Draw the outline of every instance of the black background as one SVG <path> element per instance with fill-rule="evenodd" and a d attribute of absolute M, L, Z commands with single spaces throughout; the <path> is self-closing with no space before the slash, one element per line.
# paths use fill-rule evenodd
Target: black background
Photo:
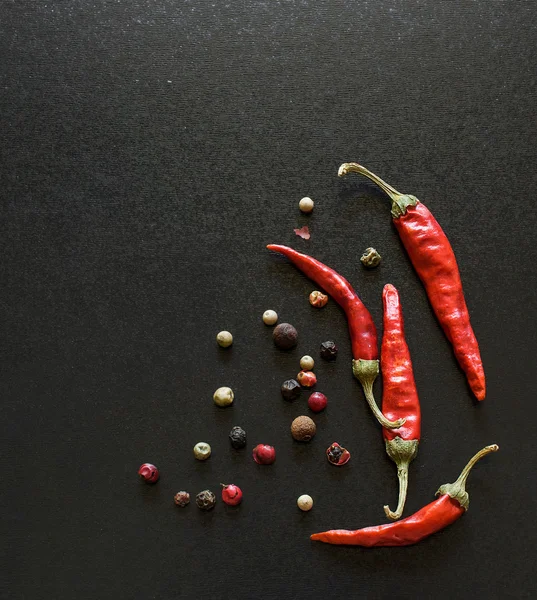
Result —
<path fill-rule="evenodd" d="M 535 591 L 535 342 L 536 4 L 525 0 L 200 2 L 172 0 L 1 2 L 1 255 L 3 462 L 2 598 L 303 598 L 530 597 Z M 418 457 L 411 468 L 406 516 L 430 501 L 439 485 L 454 480 L 469 457 L 482 446 L 496 441 L 502 450 L 481 462 L 469 480 L 471 511 L 450 528 L 411 548 L 370 550 L 311 543 L 308 534 L 332 527 L 357 527 L 384 522 L 383 503 L 396 504 L 396 472 L 350 368 L 350 347 L 344 316 L 333 302 L 320 312 L 310 308 L 306 296 L 315 286 L 283 259 L 264 250 L 268 242 L 285 243 L 315 256 L 349 278 L 381 327 L 381 286 L 390 281 L 400 289 L 423 414 L 423 437 Z M 455 248 L 488 379 L 488 400 L 476 405 L 392 226 L 386 196 L 360 176 L 336 177 L 339 163 L 358 159 L 401 191 L 417 195 L 437 217 Z M 337 340 L 341 351 L 336 364 L 317 362 L 318 388 L 329 396 L 328 410 L 315 417 L 319 433 L 309 445 L 299 445 L 288 435 L 291 418 L 307 412 L 306 394 L 292 405 L 282 402 L 278 385 L 298 371 L 298 359 L 327 339 Z M 219 482 L 236 482 L 244 491 L 244 504 L 233 510 L 220 502 L 212 513 L 174 507 L 172 497 L 178 489 L 218 491 Z M 260 315 L 269 307 L 298 328 L 301 342 L 292 353 L 276 351 Z M 322 453 L 334 439 L 351 449 L 352 460 L 343 470 L 330 467 Z M 256 466 L 249 451 L 259 441 L 275 445 L 278 459 L 272 467 Z M 135 472 L 144 461 L 157 463 L 163 475 L 156 486 L 142 485 Z M 222 384 L 232 386 L 237 396 L 232 408 L 215 408 L 211 393 Z M 369 244 L 384 255 L 380 269 L 366 273 L 358 259 Z M 226 434 L 235 423 L 248 430 L 246 451 L 232 452 Z M 206 464 L 193 460 L 191 447 L 199 440 L 210 442 L 214 454 Z M 221 328 L 234 332 L 234 347 L 224 351 L 214 341 Z M 315 497 L 314 510 L 303 515 L 294 503 L 302 492 Z M 306 194 L 317 202 L 312 216 L 301 216 L 296 204 Z M 311 240 L 296 238 L 293 228 L 309 224 Z"/>

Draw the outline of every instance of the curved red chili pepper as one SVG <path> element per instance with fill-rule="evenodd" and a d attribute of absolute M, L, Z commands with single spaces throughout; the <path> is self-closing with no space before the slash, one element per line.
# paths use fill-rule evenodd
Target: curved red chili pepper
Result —
<path fill-rule="evenodd" d="M 471 389 L 478 400 L 484 400 L 486 393 L 485 377 L 478 344 L 471 326 L 457 262 L 452 248 L 446 235 L 430 211 L 414 196 L 402 194 L 364 167 L 356 163 L 344 163 L 337 172 L 341 176 L 349 172 L 357 172 L 372 180 L 387 193 L 392 201 L 392 215 L 395 226 L 412 263 L 426 290 L 429 300 L 446 336 L 451 343 L 458 362 L 465 374 Z"/>
<path fill-rule="evenodd" d="M 398 291 L 392 284 L 386 284 L 383 289 L 384 327 L 381 351 L 381 369 L 383 384 L 382 412 L 391 421 L 405 417 L 406 421 L 403 426 L 397 429 L 383 429 L 387 454 L 396 464 L 399 483 L 399 499 L 396 511 L 392 512 L 388 506 L 384 506 L 385 514 L 393 520 L 399 519 L 403 512 L 407 493 L 409 464 L 416 457 L 421 433 L 421 416 L 420 405 L 415 382 L 410 354 L 405 338 L 403 317 Z"/>
<path fill-rule="evenodd" d="M 493 444 L 484 448 L 471 459 L 454 483 L 441 486 L 436 494 L 439 498 L 424 507 L 412 515 L 397 522 L 355 530 L 332 530 L 314 534 L 309 537 L 313 540 L 320 541 L 331 544 L 371 547 L 392 546 L 405 546 L 413 544 L 443 529 L 455 521 L 467 511 L 469 504 L 469 496 L 465 489 L 466 480 L 474 464 L 484 456 L 499 449 L 497 445 Z"/>
<path fill-rule="evenodd" d="M 314 258 L 282 245 L 270 244 L 267 248 L 285 255 L 292 263 L 324 290 L 341 306 L 347 317 L 353 356 L 353 373 L 362 384 L 367 401 L 376 418 L 385 427 L 390 428 L 402 426 L 404 420 L 389 421 L 383 415 L 377 405 L 373 395 L 373 383 L 379 371 L 378 360 L 377 335 L 373 320 L 369 312 L 357 295 L 348 281 L 335 271 Z"/>

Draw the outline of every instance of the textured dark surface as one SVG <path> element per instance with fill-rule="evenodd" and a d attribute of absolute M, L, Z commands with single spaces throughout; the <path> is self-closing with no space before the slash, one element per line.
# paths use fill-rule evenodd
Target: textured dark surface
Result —
<path fill-rule="evenodd" d="M 3 410 L 2 599 L 162 598 L 526 598 L 535 594 L 535 408 L 535 327 L 536 3 L 524 0 L 200 2 L 0 1 L 1 227 L 1 394 Z M 423 443 L 411 471 L 407 515 L 429 502 L 440 484 L 454 480 L 469 457 L 482 446 L 496 441 L 502 450 L 480 463 L 469 480 L 470 510 L 459 522 L 414 548 L 373 550 L 334 547 L 308 541 L 310 533 L 332 527 L 357 527 L 383 522 L 383 503 L 396 504 L 396 470 L 385 454 L 380 430 L 369 413 L 350 368 L 350 347 L 344 318 L 333 302 L 320 312 L 309 307 L 307 296 L 314 286 L 284 260 L 264 250 L 268 242 L 287 243 L 335 267 L 352 282 L 380 325 L 382 285 L 388 281 L 400 288 L 423 414 Z M 488 400 L 476 406 L 390 222 L 388 201 L 378 190 L 358 176 L 336 177 L 340 162 L 358 159 L 402 191 L 417 194 L 442 224 L 458 256 L 468 303 L 488 378 Z M 306 393 L 292 405 L 281 400 L 279 384 L 297 374 L 299 357 L 333 338 L 341 349 L 335 364 L 318 361 L 318 390 L 329 396 L 328 410 L 316 416 L 317 436 L 308 446 L 295 443 L 288 432 L 292 418 L 307 412 Z M 176 491 L 217 490 L 220 482 L 237 483 L 245 497 L 239 509 L 218 504 L 211 513 L 173 506 Z M 288 354 L 276 350 L 260 315 L 271 307 L 299 330 L 299 346 Z M 323 450 L 336 440 L 352 451 L 351 462 L 341 470 L 328 465 Z M 277 463 L 267 468 L 253 463 L 250 449 L 260 441 L 277 447 Z M 146 460 L 159 465 L 162 480 L 153 487 L 141 485 L 135 471 Z M 233 408 L 217 409 L 210 398 L 220 385 L 230 385 L 237 395 Z M 372 244 L 384 256 L 381 268 L 368 272 L 358 262 L 362 251 Z M 236 423 L 248 431 L 248 448 L 233 452 L 227 436 Z M 194 461 L 191 447 L 198 441 L 209 441 L 214 453 L 206 463 Z M 310 514 L 299 513 L 294 501 L 302 493 L 312 494 L 316 503 Z M 229 351 L 216 346 L 215 334 L 226 327 L 236 338 Z M 313 215 L 302 217 L 296 206 L 305 194 L 317 201 Z M 308 223 L 313 236 L 306 243 L 292 229 Z"/>

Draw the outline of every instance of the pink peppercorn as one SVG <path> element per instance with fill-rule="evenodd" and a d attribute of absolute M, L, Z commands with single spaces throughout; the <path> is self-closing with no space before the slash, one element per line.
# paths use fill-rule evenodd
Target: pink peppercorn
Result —
<path fill-rule="evenodd" d="M 253 450 L 253 457 L 256 463 L 266 465 L 272 464 L 275 460 L 276 456 L 275 450 L 273 446 L 262 444 L 258 444 Z"/>
<path fill-rule="evenodd" d="M 314 412 L 320 412 L 326 408 L 327 404 L 327 397 L 323 394 L 319 392 L 315 392 L 310 395 L 308 402 L 308 407 Z"/>
<path fill-rule="evenodd" d="M 302 387 L 310 388 L 316 385 L 317 381 L 316 374 L 312 371 L 307 371 L 301 370 L 297 376 L 297 380 Z"/>
<path fill-rule="evenodd" d="M 222 484 L 223 487 L 222 492 L 222 499 L 224 503 L 231 506 L 235 506 L 241 503 L 243 495 L 242 491 L 237 485 L 231 484 L 226 485 Z"/>
<path fill-rule="evenodd" d="M 160 477 L 158 469 L 155 465 L 149 463 L 145 463 L 140 466 L 138 471 L 138 475 L 147 483 L 156 483 Z"/>

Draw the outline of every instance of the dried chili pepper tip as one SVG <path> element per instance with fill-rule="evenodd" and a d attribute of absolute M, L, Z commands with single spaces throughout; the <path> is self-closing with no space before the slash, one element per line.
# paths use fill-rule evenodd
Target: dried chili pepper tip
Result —
<path fill-rule="evenodd" d="M 233 337 L 231 333 L 228 331 L 221 331 L 216 335 L 216 340 L 219 346 L 223 348 L 226 348 L 232 345 L 233 341 Z"/>
<path fill-rule="evenodd" d="M 215 404 L 220 407 L 225 407 L 230 406 L 233 402 L 234 398 L 234 394 L 231 388 L 223 386 L 217 389 L 213 395 L 213 399 Z"/>
<path fill-rule="evenodd" d="M 245 447 L 247 441 L 246 432 L 239 426 L 234 426 L 231 430 L 229 436 L 232 447 L 236 449 L 240 449 Z"/>
<path fill-rule="evenodd" d="M 301 358 L 300 362 L 300 366 L 302 370 L 309 371 L 313 370 L 314 366 L 314 360 L 311 356 L 307 355 L 306 355 Z"/>
<path fill-rule="evenodd" d="M 268 465 L 273 464 L 276 458 L 276 453 L 274 447 L 269 445 L 263 444 L 258 444 L 253 450 L 253 458 L 257 464 Z"/>
<path fill-rule="evenodd" d="M 273 331 L 273 339 L 276 346 L 282 349 L 290 349 L 296 346 L 298 339 L 298 333 L 294 326 L 288 323 L 282 323 L 277 325 Z"/>
<path fill-rule="evenodd" d="M 174 497 L 174 502 L 177 506 L 182 507 L 184 507 L 189 504 L 190 500 L 190 495 L 188 492 L 184 491 L 179 491 L 181 492 L 176 493 Z"/>
<path fill-rule="evenodd" d="M 316 413 L 320 412 L 326 408 L 327 404 L 327 397 L 323 394 L 319 392 L 315 392 L 310 395 L 308 401 L 308 405 L 309 409 Z"/>
<path fill-rule="evenodd" d="M 338 348 L 336 344 L 332 341 L 328 341 L 321 343 L 320 350 L 320 354 L 322 358 L 328 361 L 332 361 L 336 360 L 338 352 Z"/>
<path fill-rule="evenodd" d="M 328 300 L 328 296 L 319 291 L 312 291 L 309 296 L 309 301 L 312 306 L 316 308 L 321 308 L 327 305 Z"/>
<path fill-rule="evenodd" d="M 350 459 L 350 452 L 336 442 L 333 442 L 326 451 L 327 458 L 330 463 L 336 466 L 342 466 L 347 463 Z"/>
<path fill-rule="evenodd" d="M 313 501 L 312 497 L 306 494 L 300 496 L 297 500 L 297 505 L 300 510 L 306 512 L 311 510 L 313 506 Z"/>
<path fill-rule="evenodd" d="M 266 310 L 263 314 L 262 319 L 264 323 L 265 324 L 269 326 L 273 325 L 277 322 L 278 318 L 278 314 L 273 310 Z"/>
<path fill-rule="evenodd" d="M 381 255 L 374 248 L 370 247 L 365 250 L 360 259 L 365 268 L 375 268 L 380 264 L 381 260 Z"/>
<path fill-rule="evenodd" d="M 204 490 L 197 494 L 196 499 L 196 503 L 198 507 L 202 510 L 208 511 L 214 508 L 216 501 L 216 497 L 214 493 L 209 490 Z"/>
<path fill-rule="evenodd" d="M 306 213 L 311 213 L 313 210 L 314 206 L 314 202 L 311 198 L 307 197 L 305 197 L 300 200 L 299 204 L 299 208 L 301 212 Z"/>
<path fill-rule="evenodd" d="M 160 476 L 158 468 L 154 465 L 149 463 L 144 463 L 139 467 L 138 474 L 142 480 L 143 480 L 147 483 L 156 483 Z"/>
<path fill-rule="evenodd" d="M 200 442 L 195 445 L 193 449 L 194 457 L 198 460 L 203 461 L 208 459 L 211 455 L 211 448 L 209 444 L 204 442 Z"/>
<path fill-rule="evenodd" d="M 317 381 L 317 377 L 313 371 L 303 371 L 305 370 L 299 372 L 297 376 L 297 380 L 302 387 L 310 388 L 316 385 Z"/>
<path fill-rule="evenodd" d="M 314 421 L 310 417 L 304 416 L 299 416 L 292 421 L 291 428 L 291 433 L 293 438 L 297 441 L 303 442 L 307 442 L 311 440 L 314 436 L 316 432 L 316 426 Z"/>
<path fill-rule="evenodd" d="M 281 386 L 281 393 L 283 398 L 288 401 L 292 401 L 296 399 L 300 396 L 301 392 L 301 388 L 299 383 L 295 379 L 291 379 L 283 382 Z"/>
<path fill-rule="evenodd" d="M 233 484 L 222 484 L 222 499 L 226 505 L 235 506 L 242 502 L 243 494 L 241 489 L 237 486 Z"/>

